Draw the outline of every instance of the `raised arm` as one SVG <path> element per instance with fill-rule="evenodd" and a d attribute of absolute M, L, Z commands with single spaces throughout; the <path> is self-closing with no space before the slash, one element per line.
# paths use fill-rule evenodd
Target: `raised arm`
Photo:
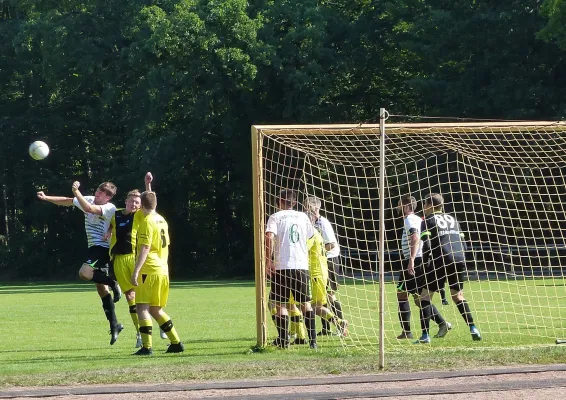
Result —
<path fill-rule="evenodd" d="M 95 204 L 91 204 L 87 201 L 79 190 L 80 184 L 78 181 L 75 181 L 72 186 L 72 190 L 75 197 L 76 197 L 79 204 L 81 208 L 84 212 L 93 214 L 102 215 L 103 211 L 101 207 Z"/>
<path fill-rule="evenodd" d="M 147 172 L 144 179 L 145 183 L 145 190 L 147 191 L 151 191 L 151 182 L 153 181 L 153 177 L 151 173 L 152 172 Z"/>
<path fill-rule="evenodd" d="M 72 206 L 73 204 L 73 198 L 66 197 L 62 196 L 48 196 L 42 191 L 38 192 L 37 193 L 37 197 L 41 200 L 50 202 L 59 206 Z"/>

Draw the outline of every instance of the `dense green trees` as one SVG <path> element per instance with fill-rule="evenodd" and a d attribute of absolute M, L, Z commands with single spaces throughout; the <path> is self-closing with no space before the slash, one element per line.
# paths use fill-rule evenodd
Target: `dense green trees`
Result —
<path fill-rule="evenodd" d="M 71 182 L 77 179 L 91 192 L 101 180 L 115 180 L 120 190 L 115 202 L 120 205 L 127 190 L 143 186 L 143 174 L 150 169 L 156 177 L 155 188 L 159 194 L 159 208 L 171 223 L 171 266 L 176 277 L 252 275 L 250 124 L 257 123 L 318 123 L 376 121 L 379 107 L 387 107 L 392 113 L 485 118 L 556 119 L 565 117 L 566 103 L 562 95 L 566 87 L 566 2 L 560 0 L 495 2 L 464 2 L 401 0 L 380 1 L 362 0 L 252 0 L 0 0 L 0 207 L 0 234 L 7 239 L 0 248 L 0 276 L 20 278 L 65 278 L 73 275 L 78 261 L 76 249 L 85 245 L 80 213 L 36 201 L 35 191 L 70 195 Z M 26 153 L 28 143 L 41 138 L 50 144 L 53 153 L 43 162 L 33 162 Z"/>

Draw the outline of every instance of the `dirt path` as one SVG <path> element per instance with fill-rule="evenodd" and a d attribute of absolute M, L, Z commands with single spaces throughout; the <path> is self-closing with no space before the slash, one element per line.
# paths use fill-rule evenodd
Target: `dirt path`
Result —
<path fill-rule="evenodd" d="M 281 380 L 173 383 L 166 385 L 137 384 L 125 385 L 55 387 L 37 388 L 15 388 L 0 391 L 0 399 L 8 399 L 93 400 L 126 400 L 189 399 L 257 400 L 267 398 L 271 400 L 324 399 L 376 399 L 380 398 L 422 400 L 426 399 L 443 400 L 485 400 L 535 399 L 540 400 L 566 398 L 566 364 L 544 366 L 535 366 L 466 371 L 421 372 L 410 374 L 385 374 Z"/>

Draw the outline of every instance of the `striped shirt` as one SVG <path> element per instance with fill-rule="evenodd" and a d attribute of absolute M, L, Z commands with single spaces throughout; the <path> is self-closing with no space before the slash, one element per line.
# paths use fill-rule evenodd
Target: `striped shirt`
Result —
<path fill-rule="evenodd" d="M 95 246 L 100 246 L 109 248 L 109 240 L 103 240 L 103 237 L 109 228 L 110 222 L 117 208 L 111 203 L 107 203 L 103 205 L 98 205 L 101 207 L 103 214 L 101 215 L 84 212 L 84 211 L 80 205 L 77 198 L 73 198 L 73 204 L 83 212 L 85 216 L 85 229 L 89 248 Z M 94 196 L 84 196 L 85 200 L 90 204 L 94 204 Z"/>

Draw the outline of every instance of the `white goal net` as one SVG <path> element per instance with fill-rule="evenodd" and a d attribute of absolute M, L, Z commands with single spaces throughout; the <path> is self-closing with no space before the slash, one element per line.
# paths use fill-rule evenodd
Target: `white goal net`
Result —
<path fill-rule="evenodd" d="M 376 350 L 380 339 L 379 264 L 384 266 L 383 342 L 387 347 L 408 346 L 410 342 L 396 339 L 401 330 L 398 314 L 395 280 L 402 265 L 401 238 L 403 219 L 397 212 L 397 205 L 402 195 L 413 195 L 419 203 L 416 213 L 422 217 L 422 200 L 432 192 L 444 195 L 445 210 L 459 220 L 467 245 L 464 293 L 483 340 L 477 343 L 471 340 L 469 329 L 447 291 L 448 305 L 442 305 L 437 293 L 432 302 L 454 327 L 444 339 L 433 339 L 433 344 L 444 346 L 498 345 L 509 346 L 554 343 L 555 338 L 566 336 L 566 128 L 563 123 L 508 123 L 486 124 L 386 124 L 385 129 L 385 188 L 380 188 L 380 129 L 377 125 L 277 126 L 253 126 L 255 183 L 256 265 L 258 289 L 258 333 L 273 338 L 276 334 L 264 309 L 268 293 L 263 266 L 263 238 L 266 219 L 276 211 L 275 198 L 281 189 L 297 190 L 299 204 L 309 195 L 322 199 L 321 214 L 332 222 L 341 250 L 337 297 L 350 324 L 347 338 L 324 338 L 319 347 L 333 344 Z M 416 339 L 420 334 L 419 311 L 411 299 L 411 328 Z M 384 252 L 379 251 L 380 193 L 384 200 Z M 431 334 L 436 333 L 436 326 L 431 320 Z"/>

